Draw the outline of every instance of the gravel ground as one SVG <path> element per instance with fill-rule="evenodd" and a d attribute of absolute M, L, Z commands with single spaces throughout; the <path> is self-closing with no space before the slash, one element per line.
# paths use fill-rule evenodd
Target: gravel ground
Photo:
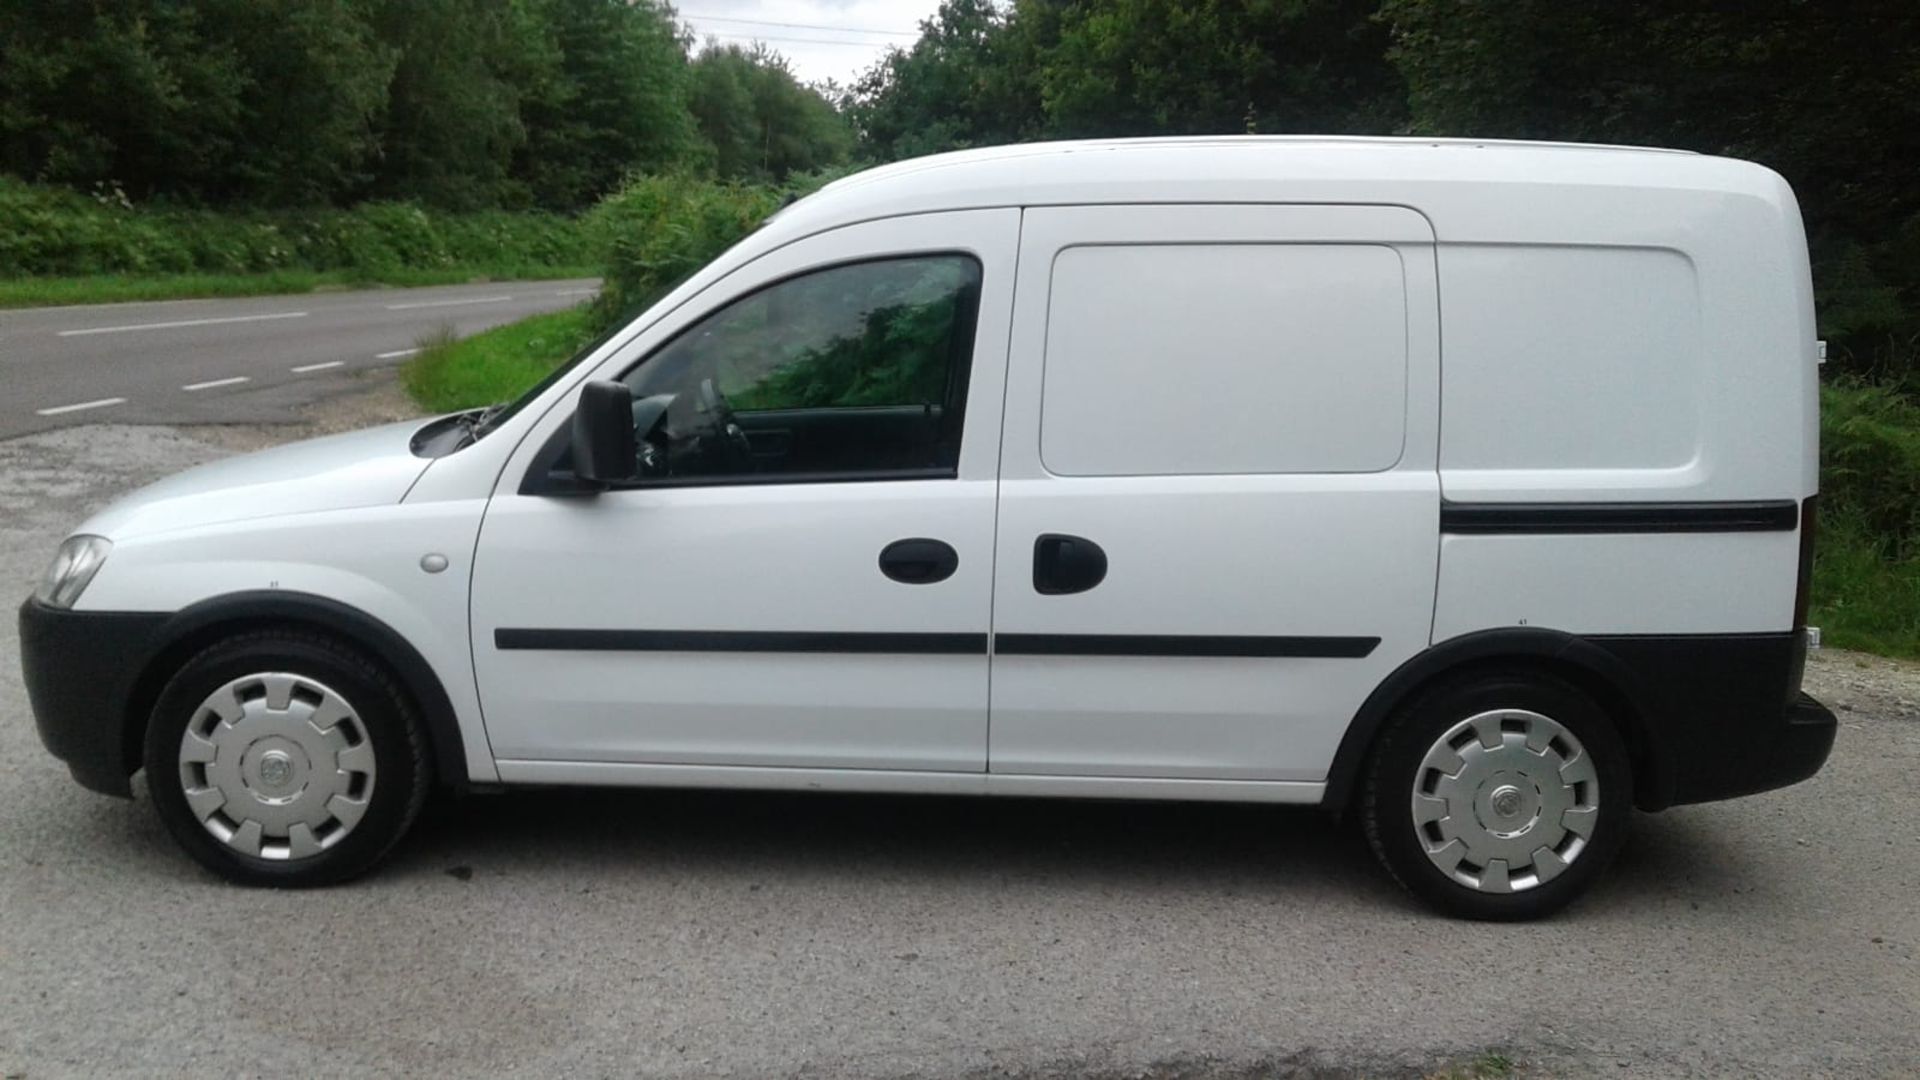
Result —
<path fill-rule="evenodd" d="M 0 1076 L 130 1073 L 535 1073 L 859 1077 L 1411 1075 L 1497 1047 L 1537 1076 L 1912 1076 L 1920 1073 L 1920 809 L 1911 793 L 1920 758 L 1920 667 L 1832 651 L 1815 656 L 1807 681 L 1843 721 L 1833 762 L 1809 783 L 1745 800 L 1639 817 L 1629 850 L 1597 893 L 1556 921 L 1514 928 L 1446 922 L 1419 910 L 1378 873 L 1353 829 L 1289 808 L 656 792 L 525 792 L 439 804 L 384 871 L 353 887 L 295 894 L 221 886 L 174 850 L 147 806 L 87 794 L 37 745 L 19 682 L 12 620 L 0 626 Z M 23 596 L 60 535 L 90 508 L 146 480 L 289 432 L 91 426 L 0 442 L 0 591 Z M 406 407 L 375 390 L 316 423 L 350 427 Z"/>

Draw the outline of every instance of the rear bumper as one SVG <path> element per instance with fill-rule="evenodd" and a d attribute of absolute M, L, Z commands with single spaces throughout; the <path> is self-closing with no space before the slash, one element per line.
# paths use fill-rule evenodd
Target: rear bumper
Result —
<path fill-rule="evenodd" d="M 1825 705 L 1802 692 L 1787 711 L 1785 727 L 1774 747 L 1774 751 L 1762 772 L 1770 779 L 1765 788 L 1786 786 L 1810 778 L 1822 768 L 1830 755 L 1837 732 L 1836 716 Z"/>
<path fill-rule="evenodd" d="M 1806 652 L 1803 633 L 1587 639 L 1615 656 L 1638 682 L 1646 754 L 1641 755 L 1654 774 L 1641 788 L 1639 802 L 1645 810 L 1732 798 L 1792 785 L 1817 774 L 1830 755 L 1838 725 L 1831 710 L 1799 690 Z"/>
<path fill-rule="evenodd" d="M 168 615 L 163 613 L 90 612 L 55 609 L 30 599 L 20 607 L 18 624 L 23 677 L 40 737 L 47 750 L 67 764 L 76 781 L 93 790 L 124 797 L 131 794 L 129 777 L 139 764 L 139 746 L 129 744 L 129 714 L 136 680 Z"/>

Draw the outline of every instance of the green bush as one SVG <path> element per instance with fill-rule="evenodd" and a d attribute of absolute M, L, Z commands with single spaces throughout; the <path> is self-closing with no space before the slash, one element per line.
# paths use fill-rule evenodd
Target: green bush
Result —
<path fill-rule="evenodd" d="M 465 268 L 502 275 L 543 268 L 592 266 L 603 258 L 582 220 L 552 213 L 491 211 L 462 214 L 429 211 L 409 203 L 370 203 L 349 209 L 220 212 L 168 207 L 134 207 L 114 191 L 87 196 L 64 189 L 24 184 L 0 177 L 0 279 L 59 276 L 262 273 L 289 270 L 360 273 L 375 277 L 403 270 Z"/>
<path fill-rule="evenodd" d="M 784 186 L 738 184 L 673 175 L 635 175 L 585 215 L 584 225 L 605 254 L 605 283 L 593 310 L 597 322 L 604 327 L 638 312 L 749 233 L 786 202 L 813 191 L 847 171 L 837 170 L 795 176 Z"/>
<path fill-rule="evenodd" d="M 588 228 L 601 239 L 607 257 L 603 288 L 595 306 L 596 318 L 605 325 L 640 310 L 756 228 L 779 205 L 782 196 L 776 188 L 723 183 L 672 176 L 635 176 L 587 214 Z"/>
<path fill-rule="evenodd" d="M 1822 387 L 1821 513 L 1824 520 L 1858 525 L 1891 558 L 1920 555 L 1920 401 L 1886 387 L 1861 384 L 1845 384 Z"/>
<path fill-rule="evenodd" d="M 1833 645 L 1895 655 L 1920 656 L 1920 403 L 1888 387 L 1851 383 L 1822 387 L 1820 532 L 1815 565 L 1812 618 Z"/>

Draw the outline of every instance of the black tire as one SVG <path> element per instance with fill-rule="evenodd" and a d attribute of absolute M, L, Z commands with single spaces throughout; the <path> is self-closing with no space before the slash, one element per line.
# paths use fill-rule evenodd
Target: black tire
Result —
<path fill-rule="evenodd" d="M 162 690 L 148 724 L 144 752 L 147 782 L 157 813 L 177 842 L 201 864 L 237 884 L 303 888 L 332 884 L 359 876 L 380 862 L 406 834 L 422 808 L 431 784 L 431 757 L 424 728 L 407 695 L 387 671 L 354 648 L 329 636 L 293 629 L 270 629 L 242 633 L 211 646 L 192 658 Z M 185 730 L 209 695 L 233 680 L 272 671 L 313 678 L 349 701 L 373 749 L 374 779 L 363 816 L 337 841 L 317 854 L 297 859 L 267 859 L 235 850 L 212 835 L 190 808 L 183 786 L 179 756 Z"/>
<path fill-rule="evenodd" d="M 1614 723 L 1592 699 L 1571 684 L 1545 673 L 1515 669 L 1467 673 L 1426 688 L 1396 712 L 1384 726 L 1368 762 L 1361 794 L 1360 818 L 1370 845 L 1389 873 L 1415 896 L 1445 914 L 1471 919 L 1508 921 L 1535 919 L 1553 914 L 1586 892 L 1604 871 L 1625 842 L 1631 816 L 1632 781 L 1630 760 Z M 1499 709 L 1524 709 L 1552 719 L 1578 739 L 1593 761 L 1599 793 L 1592 836 L 1561 873 L 1524 890 L 1505 893 L 1484 892 L 1455 880 L 1429 859 L 1410 805 L 1426 754 L 1452 727 L 1472 716 Z"/>

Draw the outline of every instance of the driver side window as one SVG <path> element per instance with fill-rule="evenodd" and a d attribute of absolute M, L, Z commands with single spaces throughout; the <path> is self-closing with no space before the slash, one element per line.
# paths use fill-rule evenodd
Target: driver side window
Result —
<path fill-rule="evenodd" d="M 798 275 L 736 300 L 687 329 L 625 376 L 633 394 L 643 479 L 875 479 L 955 475 L 981 273 L 977 260 L 965 255 L 939 254 L 850 263 Z"/>

